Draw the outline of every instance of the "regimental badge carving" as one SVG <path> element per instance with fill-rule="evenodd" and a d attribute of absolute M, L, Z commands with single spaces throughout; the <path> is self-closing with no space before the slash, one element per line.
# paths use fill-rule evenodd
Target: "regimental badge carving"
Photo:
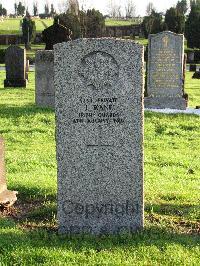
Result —
<path fill-rule="evenodd" d="M 119 77 L 119 68 L 118 64 L 114 58 L 109 54 L 104 52 L 98 51 L 90 53 L 83 58 L 81 62 L 80 69 L 79 73 L 81 77 L 86 84 L 87 87 L 90 87 L 97 90 L 110 89 L 117 81 Z"/>

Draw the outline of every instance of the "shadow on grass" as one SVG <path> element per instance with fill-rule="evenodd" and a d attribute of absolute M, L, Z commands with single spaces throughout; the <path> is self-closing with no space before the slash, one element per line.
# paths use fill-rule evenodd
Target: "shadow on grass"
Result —
<path fill-rule="evenodd" d="M 147 212 L 156 213 L 156 214 L 172 216 L 173 215 L 179 217 L 185 217 L 190 216 L 188 215 L 192 213 L 196 214 L 196 217 L 193 217 L 197 219 L 197 220 L 200 219 L 199 214 L 200 216 L 200 207 L 199 205 L 187 204 L 178 204 L 167 203 L 163 204 L 147 204 L 145 205 L 145 209 Z"/>
<path fill-rule="evenodd" d="M 49 232 L 46 230 L 34 230 L 30 231 L 18 229 L 14 232 L 14 226 L 10 220 L 1 220 L 0 227 L 0 239 L 4 240 L 0 244 L 1 254 L 3 251 L 10 252 L 16 249 L 22 249 L 24 248 L 28 250 L 38 248 L 63 248 L 67 251 L 79 252 L 82 251 L 86 252 L 92 250 L 96 252 L 106 251 L 111 251 L 117 248 L 119 248 L 125 251 L 144 246 L 150 247 L 155 246 L 161 251 L 165 250 L 169 244 L 177 244 L 188 248 L 197 247 L 200 241 L 200 237 L 196 235 L 191 235 L 175 233 L 170 232 L 167 228 L 161 228 L 158 226 L 151 226 L 133 234 L 122 234 L 113 236 L 105 235 L 95 237 L 95 236 L 84 235 L 70 236 L 60 235 L 56 232 Z"/>
<path fill-rule="evenodd" d="M 152 248 L 152 252 L 155 252 L 155 247 L 164 254 L 169 247 L 175 248 L 174 245 L 176 245 L 184 250 L 192 252 L 191 249 L 198 250 L 200 239 L 200 235 L 196 234 L 182 233 L 177 230 L 173 230 L 170 226 L 165 226 L 161 223 L 147 217 L 148 221 L 148 224 L 145 229 L 131 234 L 124 233 L 112 236 L 108 235 L 95 236 L 89 235 L 78 235 L 70 236 L 58 234 L 55 224 L 55 216 L 53 221 L 56 211 L 55 201 L 38 206 L 33 210 L 30 213 L 23 222 L 18 221 L 17 226 L 14 220 L 5 218 L 0 220 L 0 258 L 2 254 L 9 262 L 16 262 L 15 266 L 21 264 L 17 262 L 23 255 L 23 261 L 30 265 L 29 263 L 49 263 L 53 256 L 57 257 L 62 255 L 61 261 L 63 260 L 66 262 L 65 258 L 70 260 L 70 255 L 74 258 L 82 253 L 83 256 L 89 257 L 93 257 L 101 252 L 106 256 L 106 254 L 123 254 L 123 251 L 128 257 L 138 252 L 142 254 L 142 250 L 148 249 L 148 250 Z"/>
<path fill-rule="evenodd" d="M 42 201 L 47 200 L 54 201 L 56 200 L 56 196 L 55 192 L 53 195 L 52 190 L 48 190 L 45 188 L 33 186 L 31 186 L 31 187 L 18 185 L 13 188 L 9 188 L 18 191 L 18 197 L 20 201 L 30 202 L 31 200 Z"/>
<path fill-rule="evenodd" d="M 51 108 L 44 108 L 36 106 L 37 105 L 29 104 L 31 105 L 21 106 L 22 107 L 17 106 L 13 106 L 9 107 L 5 105 L 0 105 L 0 110 L 1 116 L 2 118 L 6 117 L 13 118 L 17 118 L 23 116 L 31 116 L 39 113 L 42 114 L 54 114 L 54 110 Z"/>

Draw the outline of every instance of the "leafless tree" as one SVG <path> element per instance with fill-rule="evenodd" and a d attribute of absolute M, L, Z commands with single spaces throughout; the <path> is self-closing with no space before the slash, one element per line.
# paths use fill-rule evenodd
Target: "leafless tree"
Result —
<path fill-rule="evenodd" d="M 126 0 L 125 5 L 125 14 L 126 18 L 132 18 L 136 16 L 136 4 L 135 6 L 134 0 Z"/>
<path fill-rule="evenodd" d="M 121 5 L 114 0 L 109 0 L 108 3 L 107 7 L 109 16 L 115 18 L 120 18 L 122 16 Z"/>
<path fill-rule="evenodd" d="M 59 13 L 63 13 L 67 11 L 66 10 L 68 9 L 68 1 L 64 0 L 59 0 L 58 5 L 57 3 Z"/>
<path fill-rule="evenodd" d="M 84 0 L 80 0 L 79 2 L 80 8 L 81 9 L 79 10 L 86 11 L 87 7 L 87 3 L 86 2 L 88 1 Z"/>
<path fill-rule="evenodd" d="M 146 9 L 146 13 L 149 17 L 150 14 L 151 16 L 152 10 L 155 10 L 155 8 L 152 2 L 149 2 L 147 5 Z"/>

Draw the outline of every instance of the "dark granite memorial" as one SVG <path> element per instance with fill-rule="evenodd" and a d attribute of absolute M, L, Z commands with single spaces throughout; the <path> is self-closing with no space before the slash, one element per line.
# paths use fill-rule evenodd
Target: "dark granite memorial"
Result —
<path fill-rule="evenodd" d="M 189 69 L 190 72 L 196 72 L 197 66 L 194 64 L 190 64 Z"/>
<path fill-rule="evenodd" d="M 26 87 L 27 83 L 26 74 L 26 53 L 25 49 L 23 49 L 17 46 L 13 45 L 11 45 L 6 51 L 5 59 L 6 69 L 6 80 L 4 80 L 4 87 Z"/>
<path fill-rule="evenodd" d="M 192 78 L 195 79 L 200 79 L 200 71 L 196 71 L 193 75 Z"/>
<path fill-rule="evenodd" d="M 42 38 L 46 45 L 45 50 L 53 50 L 53 45 L 57 44 L 58 43 L 66 42 L 71 40 L 70 35 L 71 35 L 71 31 L 62 25 L 61 26 L 57 20 L 53 25 L 49 27 L 42 32 Z"/>

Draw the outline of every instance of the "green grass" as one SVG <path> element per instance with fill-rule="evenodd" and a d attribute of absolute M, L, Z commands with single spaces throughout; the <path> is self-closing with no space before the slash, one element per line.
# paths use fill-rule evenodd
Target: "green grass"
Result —
<path fill-rule="evenodd" d="M 21 34 L 22 32 L 20 25 L 20 20 L 21 22 L 22 18 L 18 18 L 14 19 L 8 18 L 10 19 L 5 19 L 2 21 L 0 21 L 0 34 Z M 36 23 L 36 30 L 37 32 L 41 32 L 47 27 L 52 25 L 53 24 L 53 20 L 51 19 L 34 19 Z"/>
<path fill-rule="evenodd" d="M 189 96 L 189 102 L 190 106 L 194 107 L 199 106 L 200 106 L 200 80 L 194 79 L 192 79 L 192 74 L 193 76 L 194 72 L 188 72 L 187 77 L 185 84 L 186 89 Z"/>
<path fill-rule="evenodd" d="M 7 178 L 9 189 L 19 190 L 18 201 L 10 211 L 10 217 L 0 217 L 0 265 L 132 265 L 200 265 L 200 238 L 199 234 L 200 226 L 200 183 L 199 179 L 200 175 L 200 117 L 193 115 L 170 115 L 145 112 L 145 229 L 132 235 L 106 236 L 97 237 L 85 236 L 68 237 L 57 235 L 56 206 L 56 173 L 55 140 L 54 132 L 55 128 L 54 110 L 46 108 L 39 108 L 34 105 L 34 72 L 29 73 L 29 84 L 27 89 L 19 88 L 3 89 L 3 81 L 6 72 L 0 71 L 0 133 L 6 140 L 6 156 Z M 191 105 L 195 106 L 200 100 L 199 88 L 200 80 L 191 80 L 191 73 L 187 73 L 186 91 L 190 94 Z"/>
<path fill-rule="evenodd" d="M 127 26 L 135 24 L 139 24 L 138 23 L 131 19 L 127 20 L 114 19 L 108 18 L 110 19 L 106 19 L 105 22 L 106 26 Z"/>

